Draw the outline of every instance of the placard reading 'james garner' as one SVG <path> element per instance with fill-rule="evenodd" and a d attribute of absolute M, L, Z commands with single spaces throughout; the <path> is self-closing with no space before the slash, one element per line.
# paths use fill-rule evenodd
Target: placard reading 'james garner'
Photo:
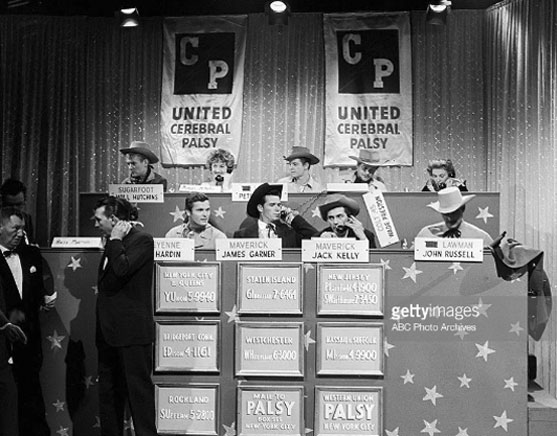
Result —
<path fill-rule="evenodd" d="M 358 315 L 383 316 L 384 272 L 382 265 L 344 265 L 318 265 L 318 282 L 317 311 L 319 315 Z"/>
<path fill-rule="evenodd" d="M 383 376 L 383 324 L 371 323 L 324 323 L 318 323 L 317 334 L 317 375 L 362 375 Z"/>
<path fill-rule="evenodd" d="M 244 263 L 238 265 L 238 313 L 243 314 L 303 314 L 302 306 L 303 302 L 302 291 L 302 263 L 267 264 L 261 265 Z"/>
<path fill-rule="evenodd" d="M 304 402 L 303 387 L 299 386 L 243 386 L 238 388 L 238 436 L 246 436 L 250 435 L 265 436 L 283 435 L 296 436 L 305 436 L 305 428 L 303 424 L 304 414 Z"/>
<path fill-rule="evenodd" d="M 156 385 L 155 390 L 157 417 L 157 428 L 158 434 L 187 435 L 218 435 L 218 385 L 212 385 L 202 386 L 198 385 Z"/>
<path fill-rule="evenodd" d="M 162 263 L 156 265 L 156 278 L 155 289 L 157 313 L 169 313 L 173 312 L 188 313 L 218 313 L 220 309 L 220 296 L 219 292 L 220 274 L 220 263 L 200 263 L 181 265 Z"/>
<path fill-rule="evenodd" d="M 275 322 L 271 323 L 257 322 L 236 322 L 235 359 L 235 372 L 237 376 L 266 376 L 289 377 L 304 376 L 304 370 L 303 322 Z"/>
<path fill-rule="evenodd" d="M 155 371 L 206 372 L 219 372 L 219 366 L 219 321 L 171 322 L 156 322 L 156 330 Z"/>

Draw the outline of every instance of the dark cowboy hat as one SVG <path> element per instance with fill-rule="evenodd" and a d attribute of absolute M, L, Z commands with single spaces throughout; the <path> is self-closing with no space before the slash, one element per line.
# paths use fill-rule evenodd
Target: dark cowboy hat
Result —
<path fill-rule="evenodd" d="M 267 183 L 263 183 L 256 188 L 253 192 L 248 202 L 247 207 L 247 214 L 251 217 L 255 218 L 259 218 L 259 211 L 257 207 L 266 194 L 272 191 L 279 191 L 279 197 L 282 193 L 283 185 L 281 184 L 277 184 L 271 185 Z"/>
<path fill-rule="evenodd" d="M 284 159 L 289 162 L 297 158 L 305 158 L 309 160 L 310 165 L 316 164 L 320 162 L 320 159 L 311 153 L 307 147 L 293 146 L 290 156 L 284 156 Z"/>
<path fill-rule="evenodd" d="M 149 149 L 150 145 L 148 143 L 140 141 L 133 141 L 129 148 L 120 149 L 121 154 L 127 154 L 132 153 L 141 155 L 148 159 L 150 164 L 157 163 L 159 160 L 157 156 Z"/>
<path fill-rule="evenodd" d="M 520 277 L 529 271 L 530 263 L 537 264 L 543 256 L 543 251 L 538 250 L 525 247 L 519 242 L 511 238 L 505 238 L 507 232 L 503 232 L 500 236 L 491 243 L 489 247 L 493 254 L 497 271 L 497 275 L 505 280 L 510 281 Z"/>
<path fill-rule="evenodd" d="M 381 159 L 379 151 L 375 150 L 361 149 L 359 152 L 359 156 L 350 156 L 348 157 L 357 161 L 357 163 L 362 163 L 366 165 L 373 166 L 383 166 L 388 164 L 389 160 Z"/>
<path fill-rule="evenodd" d="M 325 204 L 319 206 L 320 213 L 323 220 L 327 222 L 327 215 L 330 210 L 339 207 L 344 207 L 348 213 L 354 216 L 358 215 L 360 208 L 357 201 L 340 194 L 334 194 L 327 197 Z"/>

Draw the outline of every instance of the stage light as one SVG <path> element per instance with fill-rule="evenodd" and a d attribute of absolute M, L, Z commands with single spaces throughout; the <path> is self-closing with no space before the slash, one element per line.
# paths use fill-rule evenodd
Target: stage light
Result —
<path fill-rule="evenodd" d="M 285 2 L 281 0 L 276 0 L 266 3 L 266 11 L 270 25 L 288 25 L 288 18 L 290 14 L 290 9 L 289 5 Z"/>
<path fill-rule="evenodd" d="M 433 25 L 445 25 L 447 20 L 448 13 L 449 13 L 452 2 L 449 0 L 436 0 L 438 1 L 433 1 L 428 5 L 426 13 L 426 23 Z"/>
<path fill-rule="evenodd" d="M 119 13 L 120 19 L 120 27 L 137 27 L 139 24 L 139 16 L 138 9 L 134 7 L 126 8 L 121 9 Z"/>

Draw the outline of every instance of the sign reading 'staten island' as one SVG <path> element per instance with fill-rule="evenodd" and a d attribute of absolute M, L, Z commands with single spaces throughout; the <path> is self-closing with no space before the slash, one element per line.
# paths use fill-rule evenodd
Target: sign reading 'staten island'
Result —
<path fill-rule="evenodd" d="M 351 238 L 317 238 L 309 240 L 302 240 L 302 262 L 369 262 L 369 244 L 368 240 L 362 241 Z"/>
<path fill-rule="evenodd" d="M 164 201 L 163 184 L 109 184 L 109 195 L 124 198 L 130 202 L 135 203 L 163 203 Z"/>

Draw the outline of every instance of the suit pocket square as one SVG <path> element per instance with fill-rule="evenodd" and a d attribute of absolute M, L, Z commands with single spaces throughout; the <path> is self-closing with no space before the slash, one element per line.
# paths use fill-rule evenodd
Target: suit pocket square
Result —
<path fill-rule="evenodd" d="M 35 266 L 31 266 L 29 270 L 30 273 L 32 274 L 36 272 L 37 270 Z"/>

